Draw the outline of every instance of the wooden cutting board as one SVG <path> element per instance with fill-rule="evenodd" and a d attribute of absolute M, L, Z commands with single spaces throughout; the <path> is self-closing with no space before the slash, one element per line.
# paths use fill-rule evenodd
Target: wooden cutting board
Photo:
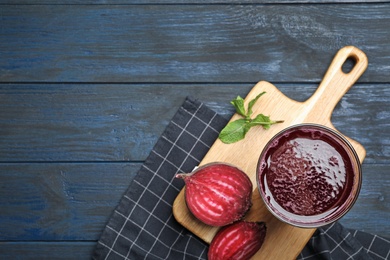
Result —
<path fill-rule="evenodd" d="M 301 123 L 315 123 L 325 125 L 331 128 L 335 129 L 330 120 L 333 109 L 342 97 L 363 73 L 367 69 L 368 61 L 366 55 L 356 47 L 348 46 L 339 50 L 335 56 L 316 92 L 305 102 L 297 102 L 287 97 L 274 86 L 268 82 L 262 81 L 255 85 L 245 99 L 246 104 L 261 92 L 267 92 L 256 103 L 253 109 L 253 116 L 262 113 L 270 116 L 272 120 L 284 120 L 284 123 L 274 125 L 266 131 L 261 127 L 253 127 L 247 134 L 244 140 L 231 144 L 225 144 L 218 140 L 212 146 L 200 165 L 212 162 L 226 162 L 237 166 L 247 173 L 251 180 L 254 188 L 253 197 L 253 206 L 246 216 L 245 220 L 256 221 L 265 221 L 267 226 L 267 234 L 264 244 L 252 259 L 295 259 L 313 234 L 316 229 L 306 229 L 291 226 L 280 221 L 269 212 L 263 203 L 257 189 L 256 178 L 256 167 L 259 156 L 266 143 L 277 133 L 287 127 Z M 183 189 L 175 200 L 173 207 L 173 214 L 178 222 L 206 242 L 210 243 L 219 228 L 211 227 L 200 222 L 189 212 L 185 202 Z M 362 163 L 366 153 L 363 146 L 357 142 L 346 137 L 354 147 Z M 354 60 L 354 67 L 347 73 L 343 73 L 342 66 L 348 58 Z M 238 119 L 239 115 L 235 114 L 230 121 Z"/>

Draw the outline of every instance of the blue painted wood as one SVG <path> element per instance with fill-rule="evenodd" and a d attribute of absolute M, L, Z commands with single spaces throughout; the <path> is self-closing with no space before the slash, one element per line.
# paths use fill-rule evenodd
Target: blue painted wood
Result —
<path fill-rule="evenodd" d="M 49 260 L 58 259 L 91 259 L 92 252 L 94 248 L 96 243 L 92 241 L 56 242 L 40 241 L 42 242 L 0 242 L 0 259 L 24 260 L 51 259 Z"/>
<path fill-rule="evenodd" d="M 346 45 L 354 45 L 362 49 L 369 56 L 369 68 L 359 81 L 364 82 L 388 82 L 390 73 L 389 38 L 390 4 L 364 4 L 320 5 L 314 4 L 298 5 L 185 5 L 174 5 L 16 5 L 2 5 L 0 49 L 0 82 L 255 82 L 262 79 L 274 82 L 319 82 L 337 50 Z"/>
<path fill-rule="evenodd" d="M 0 236 L 0 241 L 97 241 L 110 215 L 117 205 L 120 198 L 139 169 L 140 164 L 108 163 L 67 163 L 55 164 L 49 163 L 21 164 L 0 164 L 1 179 L 0 200 L 1 215 Z M 374 164 L 363 164 L 363 183 L 360 195 L 353 208 L 342 220 L 346 227 L 355 228 L 390 237 L 390 230 L 384 227 L 388 226 L 388 216 L 390 205 L 389 198 L 390 177 L 388 173 L 388 165 Z"/>
<path fill-rule="evenodd" d="M 390 192 L 389 193 L 390 187 L 389 164 L 372 164 L 364 163 L 362 168 L 363 180 L 361 190 L 357 201 L 352 208 L 340 221 L 346 227 L 384 236 L 390 238 L 389 220 L 390 204 L 389 198 Z"/>
<path fill-rule="evenodd" d="M 141 163 L 31 163 L 24 163 L 10 164 L 0 163 L 0 170 L 0 205 L 1 211 L 0 224 L 0 241 L 97 241 L 105 225 L 116 206 L 140 167 Z"/>
<path fill-rule="evenodd" d="M 222 0 L 191 0 L 193 1 L 185 0 L 120 0 L 68 0 L 65 4 L 98 5 L 138 5 L 142 4 L 143 5 L 147 4 L 151 5 L 158 4 L 188 4 L 186 5 L 195 4 L 260 4 L 291 4 L 326 3 L 373 3 L 390 2 L 387 0 L 228 0 L 230 1 Z M 31 4 L 31 1 L 25 0 L 0 0 L 0 4 L 9 4 L 13 5 L 17 4 L 19 5 L 24 4 L 28 5 Z M 55 0 L 34 0 L 34 4 L 46 5 L 57 4 L 63 4 L 63 1 Z"/>
<path fill-rule="evenodd" d="M 228 119 L 234 111 L 228 101 L 238 95 L 244 96 L 258 80 L 271 81 L 289 97 L 303 102 L 315 90 L 336 51 L 345 45 L 356 45 L 369 56 L 369 69 L 337 106 L 331 119 L 339 130 L 363 144 L 368 151 L 363 166 L 363 186 L 358 200 L 352 210 L 341 220 L 345 226 L 390 237 L 389 228 L 390 113 L 387 108 L 390 101 L 390 52 L 389 39 L 390 5 L 384 1 L 321 1 L 217 0 L 183 1 L 162 0 L 132 1 L 114 0 L 71 0 L 64 3 L 57 0 L 16 1 L 0 0 L 0 259 L 88 259 L 105 224 L 120 198 L 169 121 L 187 95 L 195 96 Z"/>
<path fill-rule="evenodd" d="M 245 96 L 255 83 L 249 84 L 76 84 L 10 84 L 0 85 L 0 96 L 5 97 L 0 104 L 0 162 L 47 161 L 55 162 L 60 161 L 144 161 L 160 135 L 186 96 L 191 95 L 205 102 L 208 106 L 229 119 L 234 111 L 229 102 L 238 95 Z M 384 109 L 390 102 L 390 96 L 382 95 L 390 89 L 390 84 L 357 84 L 344 97 L 334 111 L 332 120 L 336 127 L 346 135 L 362 143 L 367 149 L 367 162 L 390 163 L 390 144 L 383 140 L 390 140 L 389 124 L 390 120 L 390 113 Z M 278 88 L 291 98 L 302 101 L 309 97 L 316 90 L 317 84 L 275 84 Z"/>

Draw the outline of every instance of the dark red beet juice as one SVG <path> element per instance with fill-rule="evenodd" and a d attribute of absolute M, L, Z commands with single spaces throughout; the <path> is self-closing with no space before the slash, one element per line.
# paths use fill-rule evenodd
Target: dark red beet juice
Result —
<path fill-rule="evenodd" d="M 260 157 L 258 168 L 258 182 L 261 194 L 271 212 L 277 212 L 276 215 L 295 224 L 310 222 L 309 227 L 318 221 L 322 223 L 336 216 L 340 215 L 340 211 L 344 211 L 346 201 L 351 202 L 349 198 L 352 193 L 356 193 L 356 185 L 360 190 L 360 163 L 355 152 L 347 141 L 333 130 L 317 125 L 308 124 L 289 128 L 277 135 L 267 144 Z"/>

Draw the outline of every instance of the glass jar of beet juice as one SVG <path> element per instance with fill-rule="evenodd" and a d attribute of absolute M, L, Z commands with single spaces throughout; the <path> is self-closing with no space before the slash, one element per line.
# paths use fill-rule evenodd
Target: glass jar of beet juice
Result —
<path fill-rule="evenodd" d="M 260 194 L 269 211 L 282 221 L 298 227 L 313 228 L 331 223 L 341 218 L 352 206 L 356 200 L 360 190 L 362 178 L 360 161 L 353 147 L 344 137 L 334 130 L 324 126 L 315 124 L 300 124 L 286 129 L 274 136 L 266 145 L 260 156 L 257 168 L 257 183 Z"/>

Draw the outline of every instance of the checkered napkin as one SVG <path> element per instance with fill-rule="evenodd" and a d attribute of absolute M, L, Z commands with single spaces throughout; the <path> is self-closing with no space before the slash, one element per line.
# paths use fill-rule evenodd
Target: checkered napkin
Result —
<path fill-rule="evenodd" d="M 208 245 L 203 242 L 176 222 L 172 214 L 172 205 L 177 195 L 184 185 L 182 180 L 175 179 L 175 174 L 179 172 L 190 172 L 198 165 L 218 136 L 219 131 L 226 125 L 227 120 L 208 108 L 203 103 L 188 97 L 175 115 L 158 141 L 146 161 L 122 198 L 119 204 L 112 214 L 99 240 L 93 253 L 93 259 L 130 259 L 134 260 L 143 259 L 207 259 Z M 297 259 L 385 259 L 389 257 L 390 241 L 383 238 L 358 231 L 351 231 L 344 228 L 338 223 L 318 229 Z"/>

